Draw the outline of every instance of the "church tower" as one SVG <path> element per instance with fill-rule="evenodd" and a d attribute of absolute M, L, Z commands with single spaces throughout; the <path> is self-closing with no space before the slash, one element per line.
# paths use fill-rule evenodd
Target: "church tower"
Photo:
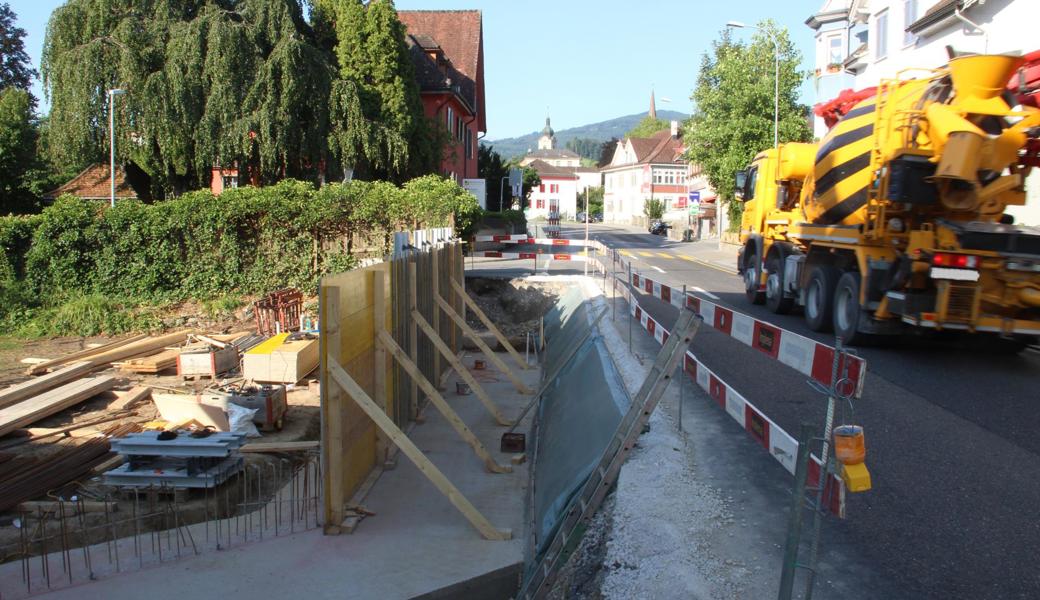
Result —
<path fill-rule="evenodd" d="M 653 89 L 652 88 L 650 100 L 649 118 L 656 119 L 657 117 L 655 102 L 655 98 Z"/>
<path fill-rule="evenodd" d="M 554 132 L 550 124 L 550 119 L 547 115 L 545 122 L 545 126 L 542 131 L 542 134 L 538 141 L 538 150 L 550 150 L 555 149 L 556 143 Z"/>

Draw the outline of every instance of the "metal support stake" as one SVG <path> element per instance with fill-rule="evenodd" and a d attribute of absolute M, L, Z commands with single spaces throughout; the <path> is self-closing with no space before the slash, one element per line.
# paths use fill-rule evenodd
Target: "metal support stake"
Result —
<path fill-rule="evenodd" d="M 683 356 L 680 362 L 680 391 L 678 417 L 678 429 L 681 434 L 683 431 L 683 425 L 682 418 L 685 390 L 685 382 L 687 378 L 687 372 L 685 367 L 686 363 L 686 348 L 683 351 Z M 686 299 L 686 283 L 683 286 L 683 298 Z"/>
<path fill-rule="evenodd" d="M 822 523 L 824 491 L 829 477 L 831 448 L 830 441 L 832 434 L 838 383 L 839 365 L 843 363 L 843 357 L 844 351 L 841 339 L 836 337 L 830 389 L 828 396 L 827 410 L 820 458 L 821 464 L 818 480 L 815 509 L 813 524 L 813 535 L 810 553 L 809 570 L 805 600 L 811 600 L 814 586 L 816 572 L 820 534 Z"/>
<path fill-rule="evenodd" d="M 632 331 L 633 325 L 631 320 L 635 317 L 632 313 L 631 306 L 634 301 L 634 291 L 632 287 L 632 281 L 631 262 L 628 263 L 628 277 L 627 284 L 629 288 L 629 308 L 628 312 L 629 316 L 629 345 L 630 355 L 632 352 Z"/>
<path fill-rule="evenodd" d="M 804 510 L 804 499 L 808 469 L 808 465 L 813 429 L 812 424 L 802 423 L 800 428 L 799 443 L 795 475 L 795 485 L 792 496 L 781 578 L 778 600 L 791 600 L 797 564 L 798 551 L 800 546 L 801 533 Z"/>

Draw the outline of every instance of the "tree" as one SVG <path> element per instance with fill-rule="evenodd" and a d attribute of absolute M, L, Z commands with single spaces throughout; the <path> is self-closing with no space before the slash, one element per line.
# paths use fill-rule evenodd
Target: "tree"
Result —
<path fill-rule="evenodd" d="M 811 137 L 807 116 L 809 109 L 797 102 L 798 89 L 808 73 L 799 70 L 801 55 L 793 46 L 785 29 L 779 29 L 769 20 L 758 24 L 767 31 L 759 31 L 748 45 L 733 40 L 728 30 L 723 31 L 720 39 L 714 42 L 712 52 L 703 57 L 697 84 L 692 96 L 696 110 L 684 127 L 684 140 L 688 149 L 686 158 L 702 167 L 708 180 L 723 200 L 729 202 L 730 223 L 738 225 L 743 206 L 733 200 L 735 171 L 745 168 L 759 151 L 771 147 L 773 143 L 774 74 L 774 48 L 767 33 L 775 34 L 780 48 L 779 111 L 779 136 L 781 141 L 808 141 Z"/>
<path fill-rule="evenodd" d="M 486 205 L 491 209 L 505 210 L 510 207 L 502 202 L 503 187 L 502 180 L 508 177 L 509 169 L 503 162 L 502 158 L 491 146 L 481 143 L 478 149 L 478 177 L 485 179 L 487 190 L 487 200 Z"/>
<path fill-rule="evenodd" d="M 604 201 L 604 189 L 601 185 L 594 187 L 587 187 L 579 196 L 579 206 L 581 210 L 594 214 L 602 214 Z"/>
<path fill-rule="evenodd" d="M 120 98 L 115 112 L 118 160 L 132 160 L 149 175 L 156 192 L 175 192 L 207 182 L 211 165 L 241 162 L 241 167 L 267 181 L 288 176 L 315 178 L 327 155 L 330 85 L 334 70 L 327 54 L 317 47 L 298 0 L 242 0 L 230 3 L 201 0 L 70 0 L 52 13 L 45 40 L 41 68 L 45 91 L 51 99 L 51 150 L 55 162 L 80 165 L 105 159 L 108 146 L 108 90 L 119 87 L 129 92 Z"/>
<path fill-rule="evenodd" d="M 671 124 L 667 121 L 646 115 L 635 127 L 625 134 L 625 138 L 647 138 L 660 131 L 669 129 Z"/>
<path fill-rule="evenodd" d="M 612 137 L 611 139 L 603 143 L 600 149 L 598 167 L 602 167 L 611 163 L 619 141 L 618 137 Z"/>
<path fill-rule="evenodd" d="M 29 174 L 36 166 L 36 147 L 37 133 L 34 121 L 31 95 L 26 91 L 13 86 L 9 86 L 0 91 L 0 214 L 30 212 L 34 207 L 34 200 L 29 188 Z"/>
<path fill-rule="evenodd" d="M 0 4 L 0 90 L 11 86 L 28 91 L 38 74 L 31 66 L 30 60 L 24 48 L 25 30 L 16 26 L 16 15 L 7 2 Z M 31 99 L 35 108 L 35 98 Z"/>
<path fill-rule="evenodd" d="M 659 199 L 651 198 L 645 200 L 643 212 L 650 220 L 659 220 L 663 217 L 664 211 L 664 203 Z"/>
<path fill-rule="evenodd" d="M 589 138 L 574 138 L 566 141 L 565 148 L 574 152 L 583 158 L 595 160 L 599 158 L 602 141 Z"/>

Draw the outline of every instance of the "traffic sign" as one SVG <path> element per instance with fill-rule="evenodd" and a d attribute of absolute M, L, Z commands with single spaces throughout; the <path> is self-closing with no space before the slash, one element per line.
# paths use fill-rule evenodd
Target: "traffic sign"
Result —
<path fill-rule="evenodd" d="M 697 191 L 690 191 L 689 194 L 689 200 L 694 203 L 698 203 L 700 200 L 700 192 L 699 190 Z"/>

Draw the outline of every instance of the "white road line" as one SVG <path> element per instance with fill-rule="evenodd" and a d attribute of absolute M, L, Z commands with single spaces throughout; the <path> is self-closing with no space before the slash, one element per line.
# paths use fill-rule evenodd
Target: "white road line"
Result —
<path fill-rule="evenodd" d="M 690 290 L 691 289 L 697 292 L 705 295 L 711 299 L 718 300 L 719 298 L 718 296 L 712 293 L 697 286 L 690 286 Z"/>
<path fill-rule="evenodd" d="M 667 273 L 664 270 L 654 265 L 651 265 L 652 268 L 661 273 L 663 274 Z"/>

